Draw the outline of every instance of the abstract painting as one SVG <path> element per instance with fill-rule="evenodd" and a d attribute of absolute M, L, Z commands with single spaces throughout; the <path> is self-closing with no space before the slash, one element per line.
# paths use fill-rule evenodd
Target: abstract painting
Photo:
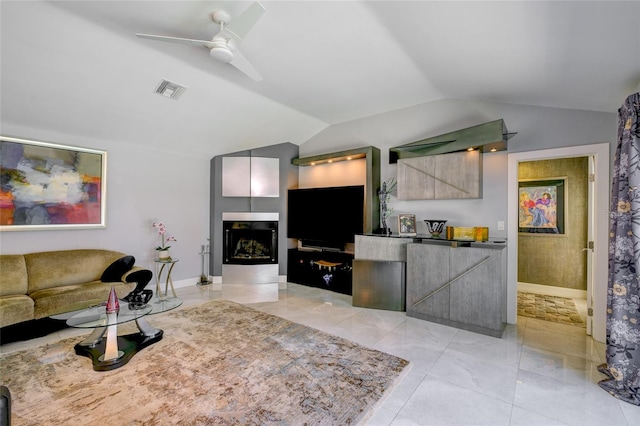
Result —
<path fill-rule="evenodd" d="M 43 142 L 0 136 L 0 231 L 39 230 L 78 228 L 98 228 L 106 226 L 106 152 Z"/>
<path fill-rule="evenodd" d="M 533 180 L 519 181 L 519 216 L 518 220 L 519 232 L 523 233 L 538 234 L 564 234 L 565 224 L 565 190 L 565 177 L 560 179 L 542 180 Z"/>

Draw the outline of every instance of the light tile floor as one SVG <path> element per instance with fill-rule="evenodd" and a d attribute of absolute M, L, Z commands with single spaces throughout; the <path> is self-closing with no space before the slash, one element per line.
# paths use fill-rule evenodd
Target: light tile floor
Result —
<path fill-rule="evenodd" d="M 408 317 L 404 313 L 352 307 L 350 296 L 290 283 L 286 290 L 278 290 L 276 284 L 243 285 L 226 284 L 220 289 L 213 286 L 195 286 L 176 290 L 184 302 L 183 308 L 219 298 L 230 300 L 312 327 L 409 360 L 412 368 L 366 424 L 371 425 L 598 425 L 606 426 L 621 425 L 640 426 L 640 408 L 613 398 L 596 384 L 603 377 L 595 367 L 605 360 L 605 346 L 585 334 L 584 328 L 519 317 L 517 325 L 508 325 L 502 340 Z M 73 335 L 84 335 L 87 331 L 68 329 L 43 338 L 3 345 L 0 352 L 19 350 Z"/>

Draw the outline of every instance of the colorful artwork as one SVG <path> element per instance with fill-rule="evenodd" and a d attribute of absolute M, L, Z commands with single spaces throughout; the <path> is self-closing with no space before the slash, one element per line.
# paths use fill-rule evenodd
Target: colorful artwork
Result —
<path fill-rule="evenodd" d="M 78 228 L 105 227 L 106 152 L 5 137 L 0 137 L 0 231 Z"/>
<path fill-rule="evenodd" d="M 519 232 L 546 234 L 564 234 L 564 179 L 559 180 L 539 181 L 523 181 L 519 182 L 519 217 L 518 221 L 519 225 Z"/>

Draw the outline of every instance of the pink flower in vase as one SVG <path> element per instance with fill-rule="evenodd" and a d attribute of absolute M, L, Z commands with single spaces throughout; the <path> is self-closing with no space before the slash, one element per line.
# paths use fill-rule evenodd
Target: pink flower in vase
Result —
<path fill-rule="evenodd" d="M 164 251 L 168 250 L 171 246 L 165 245 L 169 242 L 175 242 L 177 241 L 175 237 L 166 235 L 167 230 L 163 222 L 154 222 L 153 227 L 158 229 L 158 234 L 161 238 L 161 245 L 157 246 L 156 250 L 160 251 Z"/>

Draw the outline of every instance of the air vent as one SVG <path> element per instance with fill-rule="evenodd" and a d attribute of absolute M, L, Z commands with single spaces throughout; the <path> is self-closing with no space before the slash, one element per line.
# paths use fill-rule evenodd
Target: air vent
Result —
<path fill-rule="evenodd" d="M 187 88 L 176 83 L 166 80 L 162 80 L 156 88 L 155 93 L 171 99 L 177 100 Z"/>

